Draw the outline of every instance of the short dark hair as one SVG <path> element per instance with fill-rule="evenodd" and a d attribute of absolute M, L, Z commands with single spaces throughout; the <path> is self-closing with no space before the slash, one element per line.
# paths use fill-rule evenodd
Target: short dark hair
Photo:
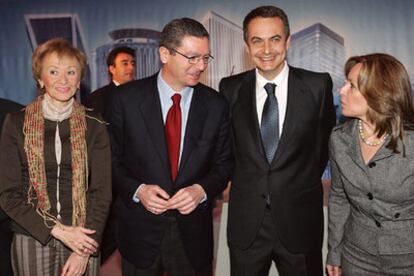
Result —
<path fill-rule="evenodd" d="M 117 47 L 111 50 L 107 57 L 107 66 L 109 67 L 110 65 L 114 66 L 115 64 L 115 60 L 118 55 L 119 54 L 123 53 L 133 56 L 131 57 L 135 57 L 135 53 L 134 49 L 131 48 L 126 46 L 119 46 L 121 47 Z"/>
<path fill-rule="evenodd" d="M 288 18 L 286 13 L 281 9 L 275 6 L 261 6 L 254 9 L 248 13 L 244 19 L 243 24 L 243 33 L 244 39 L 247 43 L 248 35 L 248 26 L 250 22 L 254 19 L 258 17 L 266 18 L 270 18 L 277 17 L 281 19 L 283 23 L 284 27 L 284 31 L 286 36 L 286 40 L 290 35 L 290 30 Z"/>
<path fill-rule="evenodd" d="M 189 18 L 178 18 L 180 19 L 175 19 L 169 22 L 163 29 L 161 33 L 159 46 L 162 46 L 170 50 L 175 49 L 181 46 L 182 41 L 185 36 L 192 36 L 200 38 L 204 38 L 205 37 L 209 38 L 209 35 L 207 31 L 201 23 L 193 19 Z"/>

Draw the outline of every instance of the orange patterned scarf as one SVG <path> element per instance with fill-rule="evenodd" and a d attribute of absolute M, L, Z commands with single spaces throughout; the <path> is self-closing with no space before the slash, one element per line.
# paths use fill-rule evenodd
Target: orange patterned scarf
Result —
<path fill-rule="evenodd" d="M 45 168 L 44 151 L 44 120 L 42 108 L 42 104 L 43 96 L 39 96 L 35 101 L 28 105 L 25 109 L 25 114 L 23 132 L 25 137 L 24 146 L 28 162 L 29 178 L 28 202 L 33 205 L 33 200 L 37 199 L 36 211 L 44 218 L 45 223 L 48 227 L 52 227 L 60 222 L 56 218 L 49 213 L 50 209 L 50 203 L 47 190 L 47 184 Z M 72 215 L 72 225 L 80 226 L 84 226 L 86 218 L 86 193 L 88 180 L 87 159 L 87 149 L 85 136 L 86 132 L 85 108 L 74 100 L 72 112 L 69 119 L 70 129 L 72 179 L 72 204 L 73 208 Z"/>

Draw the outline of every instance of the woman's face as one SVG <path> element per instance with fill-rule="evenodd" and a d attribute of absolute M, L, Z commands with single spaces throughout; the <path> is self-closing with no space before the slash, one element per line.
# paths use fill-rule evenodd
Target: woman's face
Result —
<path fill-rule="evenodd" d="M 359 62 L 358 64 L 354 65 L 350 71 L 345 82 L 344 86 L 340 89 L 340 93 L 342 113 L 344 116 L 358 118 L 366 122 L 366 117 L 368 109 L 368 104 L 366 100 L 360 91 L 358 85 L 358 76 L 362 66 Z"/>
<path fill-rule="evenodd" d="M 40 86 L 45 88 L 45 92 L 51 97 L 52 103 L 56 106 L 63 106 L 67 104 L 69 100 L 73 97 L 80 85 L 81 73 L 81 68 L 79 63 L 76 58 L 66 57 L 67 56 L 59 57 L 56 53 L 52 53 L 46 56 L 45 56 L 41 64 L 41 70 L 39 82 Z"/>

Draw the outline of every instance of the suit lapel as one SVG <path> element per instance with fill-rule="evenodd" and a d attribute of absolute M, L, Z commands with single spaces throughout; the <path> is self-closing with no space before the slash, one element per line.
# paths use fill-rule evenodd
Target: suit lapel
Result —
<path fill-rule="evenodd" d="M 305 90 L 306 86 L 301 79 L 295 72 L 294 68 L 290 67 L 289 71 L 288 82 L 288 88 L 287 101 L 286 114 L 285 119 L 283 125 L 283 129 L 275 155 L 275 156 L 270 166 L 275 166 L 280 158 L 283 154 L 288 147 L 289 149 L 289 143 L 296 139 L 295 135 L 297 126 L 303 116 L 306 116 L 306 112 L 308 105 L 309 101 L 306 94 Z"/>
<path fill-rule="evenodd" d="M 205 120 L 207 116 L 208 110 L 203 101 L 204 95 L 201 84 L 194 87 L 193 95 L 191 101 L 185 133 L 184 138 L 183 149 L 177 179 L 180 175 L 180 171 L 182 171 L 188 159 L 197 143 L 200 139 Z"/>
<path fill-rule="evenodd" d="M 146 91 L 146 96 L 143 100 L 139 107 L 141 114 L 144 119 L 146 126 L 148 135 L 150 136 L 155 148 L 158 153 L 161 160 L 166 163 L 169 169 L 169 164 L 166 144 L 164 128 L 164 123 L 163 121 L 161 107 L 157 85 L 157 74 L 150 81 L 149 86 L 146 90 L 144 87 L 144 91 Z"/>
<path fill-rule="evenodd" d="M 246 126 L 244 131 L 245 131 L 247 135 L 251 136 L 251 141 L 253 141 L 253 148 L 252 153 L 256 154 L 257 159 L 261 161 L 263 166 L 268 166 L 264 152 L 261 137 L 260 127 L 258 121 L 257 109 L 256 104 L 256 83 L 255 70 L 252 70 L 251 72 L 245 80 L 241 85 L 240 91 L 238 99 L 235 103 L 235 107 L 232 111 L 237 113 L 237 120 L 240 120 L 242 125 Z"/>

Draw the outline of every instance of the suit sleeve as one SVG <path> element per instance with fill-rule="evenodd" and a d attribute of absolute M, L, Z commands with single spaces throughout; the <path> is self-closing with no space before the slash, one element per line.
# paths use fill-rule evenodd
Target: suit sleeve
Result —
<path fill-rule="evenodd" d="M 214 149 L 214 153 L 212 159 L 212 164 L 211 168 L 207 174 L 202 178 L 198 182 L 203 188 L 207 195 L 207 198 L 212 199 L 226 188 L 228 182 L 230 178 L 233 168 L 233 161 L 231 145 L 230 131 L 230 127 L 229 108 L 227 103 L 223 100 L 223 106 L 221 114 L 221 122 L 219 125 L 218 135 L 216 141 Z"/>
<path fill-rule="evenodd" d="M 332 176 L 328 209 L 328 249 L 327 264 L 338 266 L 341 266 L 341 259 L 343 243 L 344 231 L 345 225 L 350 213 L 350 205 L 346 195 L 340 175 L 340 171 L 337 165 L 335 152 L 332 141 L 335 136 L 331 137 L 330 150 L 330 156 L 331 174 Z"/>
<path fill-rule="evenodd" d="M 1 182 L 0 189 L 0 203 L 1 207 L 4 211 L 11 219 L 22 227 L 32 236 L 38 241 L 44 245 L 49 241 L 51 237 L 50 233 L 51 229 L 46 226 L 42 217 L 37 213 L 35 208 L 27 201 L 27 191 L 24 192 L 22 178 L 23 164 L 21 158 L 21 151 L 23 151 L 23 142 L 21 125 L 15 119 L 19 118 L 8 115 L 5 120 L 0 143 L 0 178 Z"/>
<path fill-rule="evenodd" d="M 320 175 L 322 175 L 327 163 L 328 159 L 328 149 L 329 137 L 334 126 L 336 122 L 336 116 L 334 107 L 333 103 L 333 99 L 332 86 L 333 86 L 331 77 L 326 73 L 326 81 L 324 82 L 322 103 L 321 106 L 319 116 L 320 149 L 321 151 L 319 170 L 320 170 Z"/>
<path fill-rule="evenodd" d="M 87 194 L 87 210 L 86 223 L 85 227 L 91 229 L 96 230 L 96 234 L 90 235 L 100 244 L 109 210 L 112 197 L 111 195 L 112 191 L 111 184 L 111 160 L 109 139 L 105 125 L 97 122 L 96 134 L 94 137 L 93 144 L 88 147 L 92 147 L 89 158 L 90 158 L 90 179 Z"/>
<path fill-rule="evenodd" d="M 135 208 L 137 204 L 133 201 L 133 197 L 139 185 L 144 183 L 131 174 L 124 162 L 124 154 L 126 149 L 124 147 L 124 122 L 125 114 L 120 98 L 114 95 L 111 102 L 108 106 L 109 109 L 107 118 L 109 122 L 109 135 L 111 143 L 113 184 L 116 194 L 120 196 L 125 204 L 130 208 Z"/>

